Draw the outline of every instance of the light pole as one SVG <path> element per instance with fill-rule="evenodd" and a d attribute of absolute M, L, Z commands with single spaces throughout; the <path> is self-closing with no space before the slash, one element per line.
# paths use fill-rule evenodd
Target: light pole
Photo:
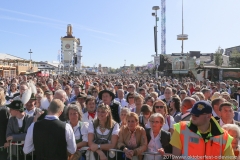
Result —
<path fill-rule="evenodd" d="M 69 67 L 68 65 L 69 71 L 69 75 L 70 73 L 70 66 L 71 62 L 70 64 L 72 57 L 71 56 L 71 52 L 69 52 Z"/>
<path fill-rule="evenodd" d="M 158 33 L 157 29 L 158 25 L 157 27 L 157 22 L 159 19 L 159 17 L 157 15 L 157 10 L 161 9 L 160 8 L 159 6 L 153 6 L 152 9 L 153 11 L 154 9 L 155 13 L 152 13 L 152 16 L 156 17 L 155 18 L 156 25 L 154 27 L 154 40 L 155 46 L 156 60 L 158 56 L 158 47 L 157 38 L 158 40 L 157 35 L 157 31 Z M 155 60 L 156 75 L 156 79 L 158 76 L 158 65 L 160 65 L 160 55 L 159 57 L 159 62 L 158 64 Z"/>
<path fill-rule="evenodd" d="M 181 51 L 182 56 L 183 54 L 184 45 L 183 47 L 184 44 L 184 40 L 188 40 L 188 35 L 186 34 L 184 34 L 184 25 L 183 21 L 184 23 L 183 14 L 183 0 L 182 1 L 182 34 L 178 35 L 177 36 L 177 40 L 181 40 L 182 42 Z"/>
<path fill-rule="evenodd" d="M 79 69 L 81 72 L 82 68 L 81 60 L 82 56 L 81 54 L 82 50 L 82 46 L 79 46 Z"/>
<path fill-rule="evenodd" d="M 30 55 L 30 62 L 31 60 L 31 55 L 33 52 L 32 53 L 31 48 L 29 52 L 28 52 Z"/>

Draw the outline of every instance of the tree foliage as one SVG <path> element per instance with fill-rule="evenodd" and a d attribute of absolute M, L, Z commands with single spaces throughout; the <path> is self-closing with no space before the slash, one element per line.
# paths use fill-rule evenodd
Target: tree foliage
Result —
<path fill-rule="evenodd" d="M 233 67 L 240 68 L 240 52 L 239 51 L 235 49 L 235 51 L 234 49 L 230 55 L 229 60 L 229 62 L 231 67 Z"/>
<path fill-rule="evenodd" d="M 134 64 L 131 64 L 130 66 L 131 70 L 135 70 L 135 68 Z"/>
<path fill-rule="evenodd" d="M 221 49 L 219 46 L 218 48 L 215 52 L 215 56 L 214 54 L 215 57 L 214 61 L 215 59 L 215 65 L 218 66 L 222 66 L 223 62 L 223 57 L 222 56 Z"/>

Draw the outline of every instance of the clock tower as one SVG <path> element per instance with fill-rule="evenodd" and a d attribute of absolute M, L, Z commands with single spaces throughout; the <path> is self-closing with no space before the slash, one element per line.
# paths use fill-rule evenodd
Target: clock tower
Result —
<path fill-rule="evenodd" d="M 61 62 L 64 66 L 65 69 L 69 69 L 70 72 L 70 67 L 79 66 L 76 64 L 78 63 L 82 63 L 77 61 L 77 62 L 75 65 L 74 62 L 75 57 L 77 57 L 78 53 L 78 48 L 80 45 L 80 40 L 79 38 L 75 38 L 72 34 L 72 28 L 71 24 L 68 24 L 67 27 L 67 35 L 63 37 L 61 37 Z"/>

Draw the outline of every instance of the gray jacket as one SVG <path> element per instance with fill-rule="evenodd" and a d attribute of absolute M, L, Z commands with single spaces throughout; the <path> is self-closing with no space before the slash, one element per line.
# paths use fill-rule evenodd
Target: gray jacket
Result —
<path fill-rule="evenodd" d="M 25 114 L 25 122 L 24 133 L 19 133 L 19 129 L 18 122 L 16 117 L 11 117 L 8 122 L 6 134 L 6 137 L 12 136 L 13 137 L 13 141 L 24 141 L 25 139 L 25 138 L 27 131 L 28 127 L 30 126 L 33 121 L 34 117 L 30 116 L 27 114 Z"/>

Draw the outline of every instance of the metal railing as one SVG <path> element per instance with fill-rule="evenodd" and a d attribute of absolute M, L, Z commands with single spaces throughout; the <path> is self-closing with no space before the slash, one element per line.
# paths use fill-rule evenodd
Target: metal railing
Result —
<path fill-rule="evenodd" d="M 12 152 L 13 146 L 16 146 L 16 154 L 17 160 L 19 160 L 19 146 L 23 146 L 24 145 L 24 141 L 20 143 L 14 142 L 11 141 L 10 144 L 8 151 L 9 155 L 9 159 L 12 160 L 13 153 Z M 118 159 L 124 160 L 122 159 L 126 160 L 127 158 L 126 156 L 120 157 L 122 158 L 118 157 L 119 152 L 120 153 L 124 154 L 125 153 L 121 150 L 115 149 L 109 149 L 109 151 L 107 151 L 107 156 L 108 158 L 110 154 L 110 157 L 114 158 L 114 156 L 116 160 L 120 160 Z M 152 155 L 154 156 L 154 160 L 155 160 L 155 159 L 157 155 L 158 159 L 159 160 L 159 156 L 160 157 L 161 157 L 160 159 L 163 159 L 163 156 L 161 156 L 159 152 L 143 152 L 142 155 Z M 91 151 L 89 147 L 83 147 L 77 150 L 82 153 L 82 152 L 89 151 L 90 154 L 91 152 Z M 31 152 L 32 160 L 34 160 L 34 156 L 33 152 Z M 26 155 L 23 151 L 24 156 L 24 160 L 26 160 Z M 0 147 L 0 148 L 4 148 L 4 146 Z M 170 155 L 172 154 L 167 154 L 166 152 L 166 155 Z M 97 160 L 99 160 L 99 155 L 98 158 Z M 94 153 L 93 151 L 92 153 Z M 92 156 L 94 156 L 93 154 Z"/>
<path fill-rule="evenodd" d="M 115 149 L 109 149 L 109 151 L 107 151 L 107 156 L 108 158 L 110 153 L 111 154 L 113 155 L 113 153 L 115 158 L 116 156 L 116 160 L 118 160 L 119 156 L 118 158 L 118 153 L 123 153 L 123 154 L 125 153 L 121 150 Z M 161 157 L 160 160 L 163 159 L 163 155 L 162 157 L 159 152 L 143 152 L 142 155 L 152 155 L 154 156 L 154 160 L 155 160 L 156 156 L 158 156 L 158 158 Z M 91 151 L 89 147 L 81 147 L 83 148 L 79 149 L 80 152 L 87 151 Z M 124 157 L 124 160 L 125 160 L 128 158 L 125 156 L 120 159 L 123 160 Z M 98 158 L 97 160 L 99 160 L 99 155 Z M 171 154 L 166 154 L 169 155 Z"/>
<path fill-rule="evenodd" d="M 19 146 L 23 146 L 24 145 L 24 141 L 21 141 L 21 143 L 15 142 L 10 141 L 10 144 L 8 152 L 9 152 L 9 159 L 12 160 L 13 155 L 12 150 L 13 150 L 13 146 L 16 146 L 16 155 L 17 153 L 16 157 L 17 155 L 17 160 L 19 160 Z M 24 160 L 26 160 L 26 155 L 22 150 L 22 152 L 24 155 Z M 32 160 L 33 160 L 33 152 L 31 152 L 32 158 Z"/>

